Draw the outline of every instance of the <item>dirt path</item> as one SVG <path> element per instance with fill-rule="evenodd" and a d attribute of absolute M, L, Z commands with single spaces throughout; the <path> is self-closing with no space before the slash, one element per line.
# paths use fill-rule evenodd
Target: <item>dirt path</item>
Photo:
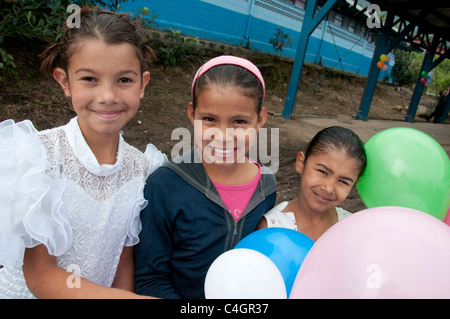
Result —
<path fill-rule="evenodd" d="M 328 126 L 339 125 L 353 130 L 365 142 L 375 134 L 383 130 L 394 127 L 407 127 L 419 130 L 433 137 L 444 149 L 450 157 L 450 127 L 447 123 L 446 125 L 422 122 L 418 122 L 410 123 L 402 121 L 376 120 L 361 121 L 345 116 L 335 118 L 311 118 L 303 117 L 290 120 L 285 120 L 273 117 L 270 120 L 271 125 L 277 125 L 282 126 L 284 130 L 296 133 L 301 134 L 304 139 L 312 138 L 317 131 Z"/>

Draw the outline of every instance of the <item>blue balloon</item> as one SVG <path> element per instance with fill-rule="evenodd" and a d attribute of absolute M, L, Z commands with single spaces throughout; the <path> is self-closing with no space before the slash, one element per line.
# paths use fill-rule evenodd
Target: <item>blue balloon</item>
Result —
<path fill-rule="evenodd" d="M 285 282 L 288 297 L 291 290 L 298 272 L 303 261 L 309 251 L 315 242 L 305 235 L 297 231 L 283 228 L 265 228 L 252 233 L 241 240 L 234 248 L 246 248 L 255 250 L 263 254 L 273 261 L 279 270 Z"/>

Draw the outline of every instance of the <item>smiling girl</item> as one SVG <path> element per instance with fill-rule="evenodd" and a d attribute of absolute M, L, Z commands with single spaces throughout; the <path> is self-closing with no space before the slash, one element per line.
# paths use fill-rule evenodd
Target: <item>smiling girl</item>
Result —
<path fill-rule="evenodd" d="M 11 119 L 0 124 L 0 264 L 5 265 L 0 271 L 0 298 L 120 298 L 135 297 L 133 281 L 133 247 L 138 241 L 138 235 L 141 228 L 139 213 L 147 203 L 142 194 L 147 176 L 168 159 L 150 143 L 144 154 L 124 141 L 120 130 L 136 113 L 151 75 L 143 70 L 152 50 L 143 44 L 137 26 L 125 15 L 91 9 L 81 9 L 81 28 L 66 29 L 60 41 L 46 49 L 42 54 L 42 70 L 54 77 L 72 103 L 76 116 L 67 125 L 38 133 L 29 120 L 15 124 Z"/>
<path fill-rule="evenodd" d="M 283 202 L 266 213 L 258 225 L 258 229 L 270 227 L 279 227 L 293 229 L 306 235 L 316 241 L 329 227 L 351 214 L 338 206 L 346 199 L 352 188 L 364 172 L 367 161 L 363 143 L 355 133 L 343 127 L 333 126 L 320 131 L 310 142 L 305 153 L 299 151 L 296 158 L 296 170 L 301 176 L 300 192 L 298 197 L 288 202 Z"/>
<path fill-rule="evenodd" d="M 204 298 L 204 283 L 206 274 L 213 261 L 222 253 L 233 248 L 241 239 L 253 231 L 264 213 L 274 206 L 276 195 L 276 180 L 270 170 L 254 160 L 244 156 L 249 150 L 259 129 L 265 124 L 268 110 L 262 106 L 265 91 L 263 79 L 257 67 L 247 59 L 231 56 L 221 56 L 212 59 L 199 68 L 192 83 L 192 101 L 188 105 L 188 116 L 194 126 L 195 148 L 191 151 L 163 166 L 148 178 L 144 194 L 150 204 L 141 212 L 142 230 L 139 243 L 136 249 L 135 276 L 136 291 L 141 294 L 165 298 Z"/>

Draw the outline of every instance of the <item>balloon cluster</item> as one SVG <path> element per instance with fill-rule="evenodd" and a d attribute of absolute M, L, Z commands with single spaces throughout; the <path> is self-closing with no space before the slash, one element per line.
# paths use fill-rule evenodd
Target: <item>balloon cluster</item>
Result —
<path fill-rule="evenodd" d="M 285 299 L 289 295 L 302 262 L 314 243 L 310 238 L 299 232 L 290 229 L 278 228 L 267 228 L 256 231 L 240 241 L 233 250 L 228 251 L 218 257 L 213 263 L 208 271 L 205 281 L 205 297 L 209 299 L 224 298 L 237 299 L 241 298 L 250 299 Z"/>
<path fill-rule="evenodd" d="M 380 70 L 381 69 L 385 71 L 388 70 L 389 66 L 390 59 L 387 55 L 383 54 L 380 56 L 380 60 L 377 64 L 377 66 Z"/>
<path fill-rule="evenodd" d="M 359 298 L 382 299 L 407 298 L 414 299 L 433 298 L 446 299 L 450 298 L 450 227 L 432 216 L 410 208 L 385 206 L 363 210 L 344 219 L 333 226 L 319 238 L 303 262 L 289 298 L 327 298 L 352 299 Z"/>
<path fill-rule="evenodd" d="M 428 84 L 432 83 L 432 77 L 431 79 L 432 73 L 432 72 L 429 73 L 425 71 L 422 71 L 420 75 L 421 75 L 420 83 L 421 82 L 423 84 Z"/>
<path fill-rule="evenodd" d="M 431 137 L 416 129 L 396 127 L 378 133 L 369 139 L 365 145 L 367 157 L 367 168 L 357 185 L 359 195 L 368 208 L 354 214 L 335 224 L 315 242 L 299 232 L 280 228 L 269 228 L 257 231 L 244 238 L 235 248 L 219 256 L 210 267 L 205 280 L 205 298 L 434 298 L 450 298 L 450 160 L 443 148 Z"/>

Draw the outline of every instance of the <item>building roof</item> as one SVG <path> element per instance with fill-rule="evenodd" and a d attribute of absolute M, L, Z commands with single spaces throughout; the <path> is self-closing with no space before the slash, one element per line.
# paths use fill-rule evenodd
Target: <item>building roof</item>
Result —
<path fill-rule="evenodd" d="M 411 35 L 408 40 L 413 44 L 425 47 L 429 46 L 429 35 L 439 36 L 442 40 L 435 53 L 442 54 L 450 48 L 450 1 L 437 1 L 433 0 L 423 1 L 397 0 L 370 0 L 370 3 L 379 5 L 381 11 L 387 11 L 392 12 L 402 20 L 404 20 L 417 26 L 416 30 Z"/>

